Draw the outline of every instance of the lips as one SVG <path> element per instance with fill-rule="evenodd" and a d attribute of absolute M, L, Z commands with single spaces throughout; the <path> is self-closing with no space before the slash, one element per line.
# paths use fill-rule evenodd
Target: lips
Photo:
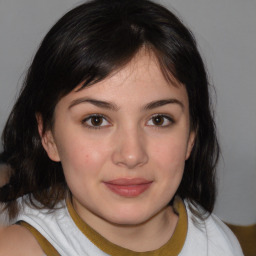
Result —
<path fill-rule="evenodd" d="M 119 178 L 121 179 L 117 179 L 105 182 L 104 183 L 109 190 L 118 195 L 125 197 L 136 197 L 140 195 L 150 188 L 152 181 L 147 180 L 143 178 L 134 178 L 130 179 L 124 178 Z"/>

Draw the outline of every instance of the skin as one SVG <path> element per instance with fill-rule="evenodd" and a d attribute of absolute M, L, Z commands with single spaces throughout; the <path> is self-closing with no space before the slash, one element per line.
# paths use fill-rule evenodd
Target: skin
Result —
<path fill-rule="evenodd" d="M 9 177 L 9 172 L 11 171 L 9 167 L 6 165 L 0 163 L 0 187 L 5 185 L 8 181 Z"/>
<path fill-rule="evenodd" d="M 68 186 L 72 194 L 72 200 L 74 208 L 83 220 L 98 232 L 110 241 L 120 246 L 136 251 L 145 251 L 154 250 L 160 247 L 168 241 L 174 232 L 178 217 L 168 203 L 173 198 L 182 178 L 185 162 L 188 158 L 192 149 L 195 135 L 190 129 L 188 96 L 185 87 L 173 78 L 174 84 L 166 81 L 153 54 L 141 50 L 131 62 L 99 83 L 79 91 L 80 86 L 60 100 L 56 106 L 54 126 L 53 130 L 42 133 L 42 119 L 37 115 L 39 132 L 42 138 L 42 143 L 49 157 L 54 161 L 61 161 Z M 124 179 L 129 181 L 136 179 L 148 181 L 150 185 L 142 192 L 121 195 L 112 191 L 107 184 L 118 179 Z"/>
<path fill-rule="evenodd" d="M 42 256 L 43 252 L 41 248 L 35 239 L 28 230 L 27 230 L 23 227 L 16 225 L 12 225 L 14 226 L 4 227 L 0 227 L 0 256 L 4 256 L 8 255 L 13 256 L 19 256 L 23 255 L 30 256 Z"/>

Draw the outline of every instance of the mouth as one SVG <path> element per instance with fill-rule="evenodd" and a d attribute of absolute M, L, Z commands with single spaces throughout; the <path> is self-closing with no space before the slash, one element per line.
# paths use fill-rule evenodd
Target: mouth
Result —
<path fill-rule="evenodd" d="M 150 181 L 143 178 L 131 178 L 133 179 L 125 178 L 121 178 L 119 179 L 111 180 L 104 183 L 109 190 L 116 194 L 120 196 L 127 197 L 136 197 L 140 195 L 150 188 L 150 187 L 153 182 L 154 181 Z"/>

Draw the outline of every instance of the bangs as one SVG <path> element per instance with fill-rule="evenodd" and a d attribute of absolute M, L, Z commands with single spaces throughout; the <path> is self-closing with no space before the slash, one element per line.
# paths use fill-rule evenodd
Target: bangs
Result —
<path fill-rule="evenodd" d="M 143 47 L 153 52 L 156 56 L 163 74 L 168 81 L 173 82 L 173 76 L 184 84 L 184 76 L 190 69 L 185 66 L 179 76 L 176 65 L 187 63 L 191 66 L 185 59 L 188 53 L 183 51 L 185 46 L 189 45 L 188 41 L 193 41 L 192 37 L 175 16 L 163 8 L 163 12 L 161 17 L 153 9 L 149 13 L 146 1 L 144 6 L 134 1 L 129 1 L 125 4 L 118 1 L 113 1 L 110 6 L 107 1 L 102 1 L 102 9 L 97 2 L 97 7 L 93 8 L 94 2 L 88 3 L 69 12 L 61 18 L 49 32 L 42 43 L 33 62 L 41 66 L 32 65 L 41 72 L 37 74 L 37 78 L 40 82 L 42 87 L 42 93 L 47 91 L 49 95 L 42 95 L 38 100 L 48 97 L 52 97 L 58 100 L 82 83 L 82 88 L 96 83 L 102 80 L 115 71 L 119 70 L 129 62 Z M 173 19 L 180 25 L 176 27 L 172 27 L 167 24 L 173 23 Z M 179 30 L 183 30 L 183 39 Z"/>

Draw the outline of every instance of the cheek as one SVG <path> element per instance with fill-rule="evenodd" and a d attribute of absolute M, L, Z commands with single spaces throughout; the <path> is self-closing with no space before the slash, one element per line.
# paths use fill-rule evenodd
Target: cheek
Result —
<path fill-rule="evenodd" d="M 98 147 L 93 144 L 87 143 L 84 145 L 78 142 L 75 147 L 70 147 L 69 150 L 65 150 L 62 155 L 62 160 L 61 160 L 65 178 L 68 186 L 73 195 L 79 196 L 82 190 L 86 194 L 90 193 L 91 188 L 95 187 L 98 183 L 100 179 L 101 175 L 101 171 L 105 163 L 106 156 L 104 151 L 99 151 Z"/>
<path fill-rule="evenodd" d="M 159 184 L 158 188 L 161 195 L 160 199 L 157 200 L 163 204 L 167 204 L 172 198 L 176 192 L 181 182 L 184 171 L 186 151 L 186 143 L 181 142 L 174 139 L 171 140 L 166 140 L 162 141 L 162 144 L 157 143 L 153 154 L 154 162 L 154 166 L 156 170 L 156 176 L 157 184 Z"/>
<path fill-rule="evenodd" d="M 107 147 L 105 147 L 100 143 L 96 143 L 95 141 L 91 141 L 85 138 L 82 140 L 80 136 L 76 136 L 72 135 L 68 139 L 62 140 L 60 145 L 58 145 L 58 149 L 62 165 L 64 170 L 64 174 L 67 175 L 75 173 L 77 177 L 78 176 L 85 175 L 90 175 L 90 171 L 96 173 L 100 169 L 104 162 L 106 158 L 108 153 L 103 149 Z"/>
<path fill-rule="evenodd" d="M 183 175 L 185 163 L 186 153 L 186 144 L 187 146 L 186 140 L 179 140 L 178 137 L 172 137 L 172 138 L 161 141 L 155 145 L 155 149 L 153 153 L 154 165 L 158 171 L 157 172 L 157 178 L 159 182 L 161 181 L 162 190 L 168 201 L 170 195 L 173 196 L 179 185 L 181 181 Z"/>
<path fill-rule="evenodd" d="M 186 143 L 185 141 L 181 143 L 181 142 L 174 138 L 173 139 L 171 138 L 170 140 L 166 140 L 160 141 L 152 146 L 152 148 L 154 148 L 153 152 L 154 158 L 159 162 L 157 163 L 166 168 L 171 167 L 176 168 L 174 167 L 184 166 L 185 161 L 186 157 Z"/>

